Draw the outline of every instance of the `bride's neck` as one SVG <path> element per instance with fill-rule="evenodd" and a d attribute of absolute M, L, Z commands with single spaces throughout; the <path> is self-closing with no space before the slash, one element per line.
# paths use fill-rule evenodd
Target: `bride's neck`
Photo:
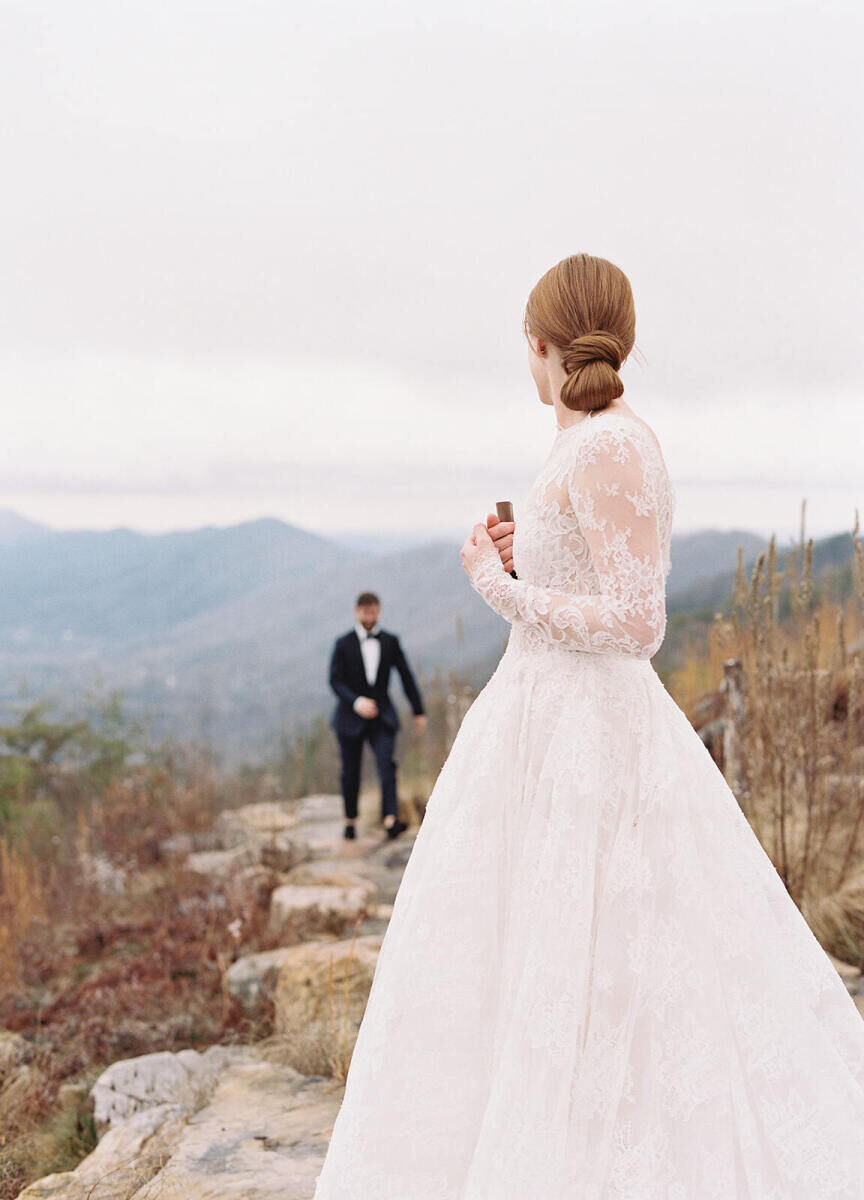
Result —
<path fill-rule="evenodd" d="M 556 424 L 562 428 L 568 428 L 590 418 L 591 412 L 587 410 L 573 410 L 564 405 L 557 397 L 553 402 Z M 629 407 L 616 400 L 602 409 L 595 411 L 610 412 L 630 412 Z"/>

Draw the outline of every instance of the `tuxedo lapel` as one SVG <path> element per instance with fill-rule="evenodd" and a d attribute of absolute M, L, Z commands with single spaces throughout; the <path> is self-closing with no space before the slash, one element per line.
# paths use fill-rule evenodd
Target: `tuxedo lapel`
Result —
<path fill-rule="evenodd" d="M 354 658 L 356 668 L 359 673 L 359 678 L 365 682 L 365 666 L 362 652 L 360 639 L 356 631 L 352 629 L 351 640 L 351 651 Z"/>
<path fill-rule="evenodd" d="M 385 654 L 387 651 L 387 643 L 383 635 L 379 635 L 379 640 L 380 650 L 378 667 L 374 685 L 372 686 L 377 688 L 381 682 L 385 666 Z"/>

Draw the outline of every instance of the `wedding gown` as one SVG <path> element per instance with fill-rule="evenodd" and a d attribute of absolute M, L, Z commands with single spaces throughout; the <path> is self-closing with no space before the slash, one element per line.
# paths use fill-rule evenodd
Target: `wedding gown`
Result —
<path fill-rule="evenodd" d="M 674 497 L 657 437 L 642 419 L 626 411 L 600 411 L 556 432 L 550 454 L 519 511 L 514 541 L 515 580 L 504 571 L 494 548 L 479 554 L 471 584 L 512 626 L 500 664 L 467 713 L 432 793 L 396 897 L 314 1200 L 862 1200 L 864 1196 L 864 1023 L 838 974 L 793 903 L 711 756 L 649 662 L 666 633 L 665 588 Z"/>

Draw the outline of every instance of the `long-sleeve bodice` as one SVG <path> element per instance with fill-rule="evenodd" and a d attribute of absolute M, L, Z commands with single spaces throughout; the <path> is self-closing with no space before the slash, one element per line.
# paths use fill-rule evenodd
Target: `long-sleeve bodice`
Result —
<path fill-rule="evenodd" d="M 569 650 L 649 659 L 663 642 L 666 625 L 665 584 L 670 566 L 670 542 L 675 496 L 657 438 L 646 423 L 631 413 L 600 411 L 564 429 L 558 426 L 550 453 L 534 482 L 517 520 L 513 545 L 515 580 L 503 570 L 497 551 L 489 546 L 478 555 L 470 576 L 472 585 L 495 611 L 521 629 L 521 641 L 527 645 L 558 644 Z"/>

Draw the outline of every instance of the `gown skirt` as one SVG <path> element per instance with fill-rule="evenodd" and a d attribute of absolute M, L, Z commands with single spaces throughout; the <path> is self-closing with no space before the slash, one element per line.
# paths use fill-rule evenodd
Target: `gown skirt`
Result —
<path fill-rule="evenodd" d="M 518 622 L 494 673 L 465 716 L 432 792 L 395 900 L 314 1200 L 864 1200 L 864 1023 L 832 963 L 790 897 L 715 762 L 648 660 L 533 643 Z"/>

